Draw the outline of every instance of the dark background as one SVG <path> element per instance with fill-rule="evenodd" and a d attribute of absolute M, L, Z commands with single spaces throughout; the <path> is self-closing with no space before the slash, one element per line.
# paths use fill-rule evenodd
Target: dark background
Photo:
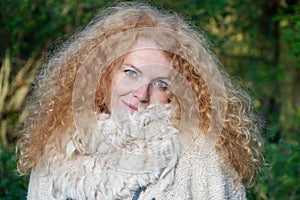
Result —
<path fill-rule="evenodd" d="M 251 94 L 256 109 L 262 114 L 266 121 L 266 129 L 262 132 L 265 142 L 265 163 L 254 187 L 247 190 L 249 199 L 300 199 L 300 149 L 299 145 L 300 105 L 300 6 L 299 0 L 189 0 L 179 1 L 170 0 L 160 1 L 146 1 L 159 8 L 177 12 L 184 18 L 199 27 L 206 33 L 211 42 L 212 50 L 216 53 L 235 82 L 241 85 Z M 20 126 L 25 118 L 24 107 L 24 101 L 29 92 L 35 72 L 52 50 L 61 44 L 78 29 L 84 27 L 92 17 L 99 13 L 102 7 L 112 5 L 109 1 L 91 0 L 0 0 L 0 9 L 0 124 L 0 199 L 25 199 L 27 190 L 28 178 L 19 176 L 16 170 L 16 160 L 15 147 L 16 141 L 20 134 Z"/>

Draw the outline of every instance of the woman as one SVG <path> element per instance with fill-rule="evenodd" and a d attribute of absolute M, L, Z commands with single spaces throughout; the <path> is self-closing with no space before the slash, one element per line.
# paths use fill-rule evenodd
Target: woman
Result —
<path fill-rule="evenodd" d="M 27 107 L 29 115 L 26 124 L 26 132 L 20 140 L 21 155 L 18 164 L 20 171 L 26 173 L 30 170 L 31 174 L 27 199 L 246 199 L 244 186 L 251 185 L 260 161 L 262 143 L 259 136 L 259 120 L 251 111 L 250 100 L 246 94 L 232 85 L 225 72 L 220 69 L 218 61 L 208 49 L 204 37 L 186 23 L 175 14 L 162 13 L 148 6 L 131 4 L 120 4 L 115 7 L 106 10 L 102 16 L 93 20 L 84 30 L 76 35 L 54 55 L 46 63 L 36 78 L 32 96 Z"/>

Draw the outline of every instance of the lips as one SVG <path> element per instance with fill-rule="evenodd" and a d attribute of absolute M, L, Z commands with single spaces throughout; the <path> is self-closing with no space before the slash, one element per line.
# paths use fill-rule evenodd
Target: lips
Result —
<path fill-rule="evenodd" d="M 129 109 L 131 112 L 135 112 L 139 109 L 137 107 L 131 104 L 123 102 Z"/>

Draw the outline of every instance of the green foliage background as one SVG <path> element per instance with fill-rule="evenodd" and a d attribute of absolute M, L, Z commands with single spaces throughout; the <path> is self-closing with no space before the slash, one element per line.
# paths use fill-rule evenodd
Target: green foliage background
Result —
<path fill-rule="evenodd" d="M 160 0 L 146 1 L 157 7 L 177 13 L 206 32 L 208 37 L 212 42 L 212 50 L 217 54 L 227 70 L 234 78 L 235 82 L 241 85 L 251 93 L 256 107 L 266 120 L 266 128 L 262 134 L 265 140 L 265 163 L 255 186 L 247 190 L 249 199 L 300 199 L 300 148 L 299 144 L 300 108 L 299 88 L 300 84 L 300 5 L 299 0 L 189 0 L 182 1 Z M 24 110 L 24 101 L 29 92 L 35 72 L 50 52 L 65 41 L 73 33 L 84 25 L 104 7 L 114 4 L 108 1 L 98 0 L 66 0 L 62 1 L 50 0 L 1 0 L 0 5 L 0 63 L 0 118 L 1 122 L 0 133 L 0 199 L 26 199 L 28 177 L 22 177 L 17 174 L 15 147 L 16 141 L 20 134 L 21 125 L 25 117 Z"/>

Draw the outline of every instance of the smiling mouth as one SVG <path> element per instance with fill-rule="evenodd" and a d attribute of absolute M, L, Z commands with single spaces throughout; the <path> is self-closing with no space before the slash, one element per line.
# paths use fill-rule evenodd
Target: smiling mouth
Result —
<path fill-rule="evenodd" d="M 134 105 L 123 102 L 129 109 L 131 112 L 139 111 L 137 110 L 139 109 L 135 106 Z"/>

